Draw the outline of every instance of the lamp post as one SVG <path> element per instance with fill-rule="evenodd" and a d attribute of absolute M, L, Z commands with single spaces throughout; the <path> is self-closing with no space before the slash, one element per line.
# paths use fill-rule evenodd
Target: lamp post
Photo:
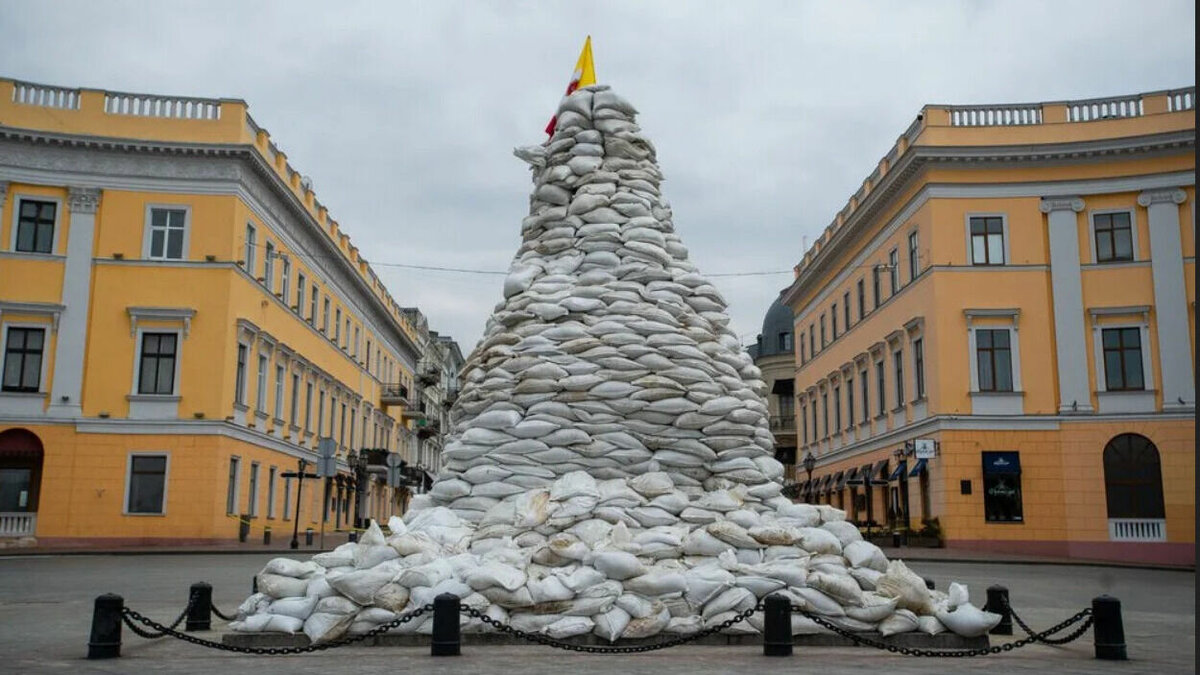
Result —
<path fill-rule="evenodd" d="M 362 502 L 368 476 L 367 457 L 365 452 L 356 452 L 352 450 L 347 454 L 347 462 L 353 473 L 353 501 L 354 511 L 353 528 L 362 529 Z"/>
<path fill-rule="evenodd" d="M 803 468 L 806 471 L 808 483 L 811 489 L 812 472 L 815 467 L 816 460 L 811 451 L 808 451 L 802 461 Z"/>

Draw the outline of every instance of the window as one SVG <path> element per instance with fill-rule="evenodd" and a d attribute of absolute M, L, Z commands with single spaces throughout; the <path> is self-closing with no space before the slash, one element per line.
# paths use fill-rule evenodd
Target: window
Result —
<path fill-rule="evenodd" d="M 248 515 L 251 517 L 257 517 L 258 513 L 258 505 L 257 501 L 258 493 L 258 478 L 260 465 L 256 462 L 252 462 L 249 481 L 249 494 Z"/>
<path fill-rule="evenodd" d="M 274 259 L 276 256 L 275 247 L 271 242 L 267 242 L 265 246 L 264 265 L 264 279 L 263 283 L 268 291 L 273 291 L 274 283 Z"/>
<path fill-rule="evenodd" d="M 807 363 L 807 353 L 806 344 L 804 340 L 802 335 L 800 343 L 800 360 L 802 364 Z"/>
<path fill-rule="evenodd" d="M 340 408 L 339 428 L 339 445 L 345 446 L 346 438 L 346 405 L 343 401 Z M 332 427 L 332 421 L 331 423 L 331 429 Z"/>
<path fill-rule="evenodd" d="M 860 322 L 866 313 L 865 296 L 865 284 L 864 279 L 860 278 L 857 283 L 857 295 L 858 315 Z"/>
<path fill-rule="evenodd" d="M 852 429 L 854 425 L 855 413 L 854 395 L 853 378 L 847 377 L 845 384 L 847 408 L 847 419 L 846 430 Z"/>
<path fill-rule="evenodd" d="M 275 384 L 274 418 L 282 421 L 285 383 L 285 368 L 281 365 L 276 365 Z"/>
<path fill-rule="evenodd" d="M 1102 342 L 1104 358 L 1105 386 L 1107 391 L 1126 391 L 1141 390 L 1145 389 L 1141 343 L 1141 329 L 1137 327 L 1102 329 Z"/>
<path fill-rule="evenodd" d="M 807 408 L 807 404 L 801 403 L 800 408 L 801 436 L 802 444 L 807 444 L 808 440 Z"/>
<path fill-rule="evenodd" d="M 340 339 L 342 334 L 341 331 L 341 311 L 339 307 L 338 309 L 335 309 L 334 330 L 333 340 L 336 344 Z"/>
<path fill-rule="evenodd" d="M 44 346 L 45 329 L 10 327 L 8 331 L 4 358 L 3 391 L 16 392 L 39 392 Z"/>
<path fill-rule="evenodd" d="M 295 309 L 303 320 L 304 314 L 302 308 L 306 298 L 306 277 L 303 273 L 297 272 L 297 291 Z"/>
<path fill-rule="evenodd" d="M 53 253 L 55 224 L 57 207 L 57 202 L 28 199 L 20 199 L 18 205 L 18 217 L 15 250 L 20 252 Z"/>
<path fill-rule="evenodd" d="M 292 479 L 288 478 L 284 478 L 284 492 L 282 514 L 283 520 L 291 520 L 291 503 L 292 495 L 291 493 Z"/>
<path fill-rule="evenodd" d="M 846 330 L 849 330 L 851 323 L 851 317 L 850 294 L 847 290 L 843 295 L 843 308 L 844 320 L 843 322 Z"/>
<path fill-rule="evenodd" d="M 253 225 L 248 223 L 246 227 L 245 238 L 244 263 L 246 271 L 253 277 L 255 276 L 256 267 L 255 263 L 256 245 L 256 230 Z"/>
<path fill-rule="evenodd" d="M 822 410 L 822 438 L 828 438 L 829 434 L 829 421 L 828 398 L 828 393 L 823 390 L 821 394 Z"/>
<path fill-rule="evenodd" d="M 835 385 L 832 391 L 832 395 L 834 406 L 834 429 L 835 433 L 840 431 L 842 427 L 841 406 L 841 390 L 840 385 Z"/>
<path fill-rule="evenodd" d="M 895 350 L 893 354 L 896 396 L 896 404 L 897 408 L 903 406 L 905 402 L 904 380 L 902 350 Z"/>
<path fill-rule="evenodd" d="M 969 218 L 971 249 L 971 261 L 973 265 L 1005 265 L 1004 242 L 1004 229 L 1003 218 L 999 216 L 978 216 Z"/>
<path fill-rule="evenodd" d="M 810 324 L 809 333 L 809 352 L 810 358 L 815 357 L 817 352 L 815 345 L 815 331 L 814 324 Z"/>
<path fill-rule="evenodd" d="M 227 514 L 233 514 L 237 513 L 238 499 L 239 458 L 231 456 L 230 461 L 227 488 Z"/>
<path fill-rule="evenodd" d="M 1130 261 L 1134 260 L 1133 237 L 1130 212 L 1121 212 L 1098 214 L 1093 214 L 1093 222 L 1095 241 L 1095 262 L 1100 263 Z"/>
<path fill-rule="evenodd" d="M 277 467 L 271 466 L 268 471 L 267 515 L 267 519 L 275 518 L 275 510 L 276 482 Z"/>
<path fill-rule="evenodd" d="M 350 321 L 348 317 L 345 321 L 345 329 L 343 333 L 343 341 L 340 346 L 345 350 L 348 346 L 347 344 L 350 339 Z"/>
<path fill-rule="evenodd" d="M 291 387 L 290 410 L 289 422 L 292 427 L 297 426 L 300 376 L 294 373 L 291 378 Z"/>
<path fill-rule="evenodd" d="M 169 395 L 174 393 L 177 342 L 178 336 L 174 333 L 153 333 L 147 332 L 142 334 L 142 344 L 138 384 L 138 394 Z"/>
<path fill-rule="evenodd" d="M 167 208 L 151 207 L 149 211 L 148 242 L 146 253 L 146 258 L 157 259 L 182 260 L 184 256 L 184 249 L 186 230 L 187 209 L 178 208 Z"/>
<path fill-rule="evenodd" d="M 258 358 L 258 362 L 256 382 L 256 411 L 265 413 L 266 405 L 266 377 L 268 360 L 266 356 L 260 354 Z"/>
<path fill-rule="evenodd" d="M 1162 482 L 1161 462 L 1158 450 L 1150 440 L 1138 434 L 1128 433 L 1115 436 L 1103 449 L 1103 460 L 1107 507 L 1107 517 L 1111 519 L 1165 519 L 1165 506 Z"/>
<path fill-rule="evenodd" d="M 862 422 L 865 423 L 869 420 L 870 415 L 869 410 L 870 409 L 868 372 L 865 369 L 860 371 L 859 378 L 861 390 L 862 414 Z"/>
<path fill-rule="evenodd" d="M 235 404 L 245 405 L 246 371 L 247 346 L 239 343 L 237 353 L 237 359 L 235 389 Z"/>
<path fill-rule="evenodd" d="M 820 331 L 820 343 L 823 350 L 827 344 L 826 325 L 826 318 L 825 314 L 821 314 L 819 319 Z"/>
<path fill-rule="evenodd" d="M 880 276 L 880 265 L 875 265 L 872 269 L 872 277 L 874 300 L 874 308 L 878 308 L 882 302 L 881 293 L 882 295 Z"/>
<path fill-rule="evenodd" d="M 992 392 L 1013 392 L 1010 333 L 1009 329 L 980 329 L 975 331 L 979 391 Z"/>
<path fill-rule="evenodd" d="M 330 308 L 331 303 L 329 297 L 325 297 L 323 303 L 322 332 L 328 336 L 329 334 Z"/>
<path fill-rule="evenodd" d="M 368 339 L 366 342 L 366 351 L 365 355 L 366 365 L 366 370 L 371 374 L 371 353 L 372 347 L 371 340 Z M 379 360 L 380 359 L 376 358 L 376 363 L 378 367 Z"/>
<path fill-rule="evenodd" d="M 286 258 L 281 256 L 281 288 L 280 295 L 285 305 L 290 305 L 290 261 Z"/>
<path fill-rule="evenodd" d="M 317 434 L 319 437 L 324 435 L 323 433 L 324 429 L 323 424 L 324 424 L 325 394 L 324 390 L 320 390 L 318 397 L 318 412 L 317 419 L 318 423 Z"/>
<path fill-rule="evenodd" d="M 917 400 L 925 398 L 924 363 L 923 356 L 923 339 L 915 339 L 913 343 L 914 373 Z"/>
<path fill-rule="evenodd" d="M 306 415 L 304 422 L 304 431 L 307 433 L 311 431 L 312 406 L 313 398 L 313 387 L 312 383 L 306 383 L 305 406 Z"/>
<path fill-rule="evenodd" d="M 836 303 L 833 303 L 831 310 L 831 323 L 832 339 L 836 340 L 838 336 L 838 308 Z"/>
<path fill-rule="evenodd" d="M 899 280 L 899 255 L 897 249 L 892 249 L 889 254 L 889 271 L 890 295 L 894 295 L 898 290 L 900 285 Z"/>
<path fill-rule="evenodd" d="M 1019 452 L 982 452 L 985 516 L 986 522 L 1023 522 Z"/>
<path fill-rule="evenodd" d="M 126 503 L 126 513 L 135 514 L 163 514 L 165 510 L 167 456 L 162 454 L 134 454 L 129 456 Z"/>
<path fill-rule="evenodd" d="M 884 363 L 881 359 L 875 365 L 877 386 L 878 415 L 883 416 L 886 412 L 885 372 Z"/>
<path fill-rule="evenodd" d="M 358 326 L 354 326 L 354 336 L 353 341 L 351 345 L 351 354 L 353 358 L 357 358 L 358 356 L 360 340 L 360 330 Z"/>
<path fill-rule="evenodd" d="M 311 292 L 310 312 L 309 313 L 308 321 L 311 325 L 315 325 L 318 313 L 318 306 L 319 290 L 314 282 Z"/>
<path fill-rule="evenodd" d="M 920 272 L 918 247 L 919 245 L 918 232 L 915 230 L 908 235 L 908 246 L 910 283 L 916 279 Z"/>
<path fill-rule="evenodd" d="M 792 352 L 792 334 L 789 332 L 783 332 L 779 334 L 779 348 L 785 352 Z"/>

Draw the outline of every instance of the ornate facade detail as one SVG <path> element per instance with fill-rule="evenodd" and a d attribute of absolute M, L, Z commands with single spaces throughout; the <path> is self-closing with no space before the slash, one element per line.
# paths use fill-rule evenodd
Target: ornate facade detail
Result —
<path fill-rule="evenodd" d="M 1040 211 L 1047 214 L 1059 210 L 1070 210 L 1077 213 L 1084 209 L 1085 203 L 1083 199 L 1078 197 L 1046 197 L 1042 199 L 1040 206 Z"/>
<path fill-rule="evenodd" d="M 1137 201 L 1140 206 L 1147 207 L 1156 203 L 1173 203 L 1177 205 L 1184 203 L 1187 196 L 1184 190 L 1176 188 L 1169 189 L 1144 191 L 1138 197 Z"/>
<path fill-rule="evenodd" d="M 81 214 L 94 214 L 98 207 L 101 195 L 101 190 L 96 188 L 86 188 L 70 187 L 68 194 L 68 202 L 72 213 Z"/>
<path fill-rule="evenodd" d="M 0 181 L 0 208 L 3 208 L 6 202 L 7 193 L 9 184 L 8 181 Z"/>

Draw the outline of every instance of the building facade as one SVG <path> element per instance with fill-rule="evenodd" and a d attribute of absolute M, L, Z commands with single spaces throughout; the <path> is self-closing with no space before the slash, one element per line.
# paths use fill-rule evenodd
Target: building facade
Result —
<path fill-rule="evenodd" d="M 948 546 L 1089 558 L 1194 564 L 1195 488 L 1195 89 L 1094 100 L 987 106 L 927 106 L 800 262 L 784 298 L 794 314 L 799 451 L 817 457 L 813 480 L 802 485 L 804 498 L 845 507 L 855 521 L 875 527 L 938 534 Z"/>
<path fill-rule="evenodd" d="M 383 518 L 402 508 L 400 494 L 375 478 L 391 452 L 413 461 L 409 398 L 394 395 L 412 386 L 422 355 L 421 335 L 301 175 L 239 100 L 184 98 L 53 87 L 0 79 L 0 351 L 5 359 L 0 415 L 0 537 L 34 537 L 42 544 L 200 542 L 234 538 L 243 520 L 252 531 L 347 527 L 355 516 Z M 327 481 L 294 478 L 300 467 L 315 471 L 320 438 L 329 438 L 336 450 L 337 477 Z"/>
<path fill-rule="evenodd" d="M 785 476 L 793 479 L 798 462 L 794 392 L 795 378 L 795 359 L 793 343 L 792 311 L 777 298 L 772 304 L 765 315 L 761 333 L 756 337 L 756 343 L 748 348 L 749 354 L 762 372 L 762 377 L 768 388 L 768 405 L 770 429 L 775 440 L 775 458 L 785 466 Z"/>

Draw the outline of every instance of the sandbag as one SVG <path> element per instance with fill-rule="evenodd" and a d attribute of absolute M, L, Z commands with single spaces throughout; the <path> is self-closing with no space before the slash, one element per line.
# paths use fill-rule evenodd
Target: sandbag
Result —
<path fill-rule="evenodd" d="M 616 641 L 622 634 L 631 619 L 630 615 L 619 607 L 613 607 L 607 611 L 593 617 L 595 634 L 611 643 Z"/>
<path fill-rule="evenodd" d="M 986 634 L 1000 622 L 1001 615 L 981 610 L 970 603 L 959 604 L 953 611 L 944 611 L 940 610 L 936 612 L 937 619 L 951 631 L 963 637 L 976 637 Z"/>
<path fill-rule="evenodd" d="M 880 634 L 886 637 L 895 634 L 917 631 L 919 624 L 918 617 L 909 610 L 905 609 L 900 609 L 895 611 L 892 615 L 884 619 L 879 623 L 878 628 Z"/>
<path fill-rule="evenodd" d="M 886 572 L 888 562 L 879 547 L 872 543 L 864 541 L 855 541 L 843 548 L 843 554 L 853 567 L 866 567 L 881 572 Z"/>
<path fill-rule="evenodd" d="M 308 580 L 266 573 L 260 573 L 257 577 L 257 587 L 259 591 L 273 598 L 300 597 L 306 595 Z"/>
<path fill-rule="evenodd" d="M 883 596 L 898 598 L 898 608 L 908 609 L 920 616 L 932 614 L 934 610 L 931 596 L 923 578 L 910 571 L 902 561 L 896 560 L 889 563 L 886 571 L 875 584 L 877 593 Z"/>
<path fill-rule="evenodd" d="M 314 644 L 333 641 L 341 637 L 352 623 L 354 618 L 354 614 L 338 614 L 314 613 L 303 622 L 303 631 Z"/>
<path fill-rule="evenodd" d="M 320 566 L 314 561 L 303 562 L 287 558 L 275 558 L 268 562 L 259 574 L 270 574 L 296 578 L 307 578 L 322 571 Z"/>

